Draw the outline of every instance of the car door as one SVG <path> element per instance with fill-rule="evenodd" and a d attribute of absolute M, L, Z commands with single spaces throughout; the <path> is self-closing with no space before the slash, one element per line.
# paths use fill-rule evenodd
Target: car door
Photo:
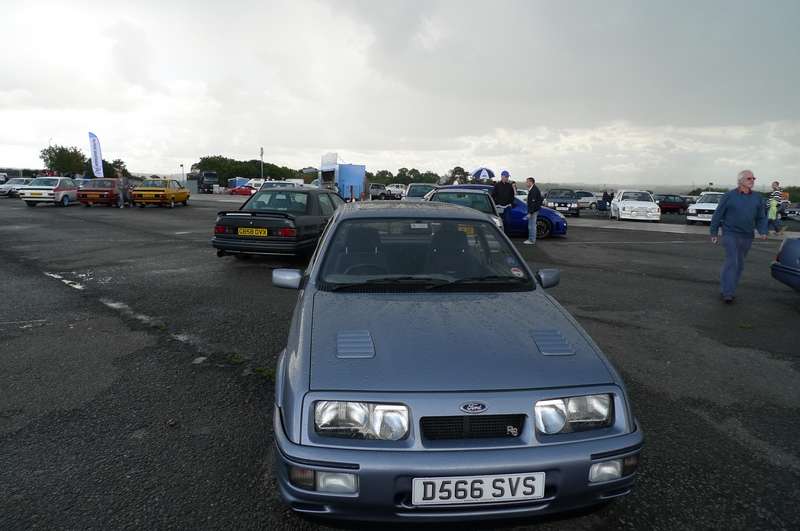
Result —
<path fill-rule="evenodd" d="M 183 202 L 187 200 L 189 195 L 189 191 L 176 181 L 171 181 L 173 188 L 175 196 L 175 202 Z"/>

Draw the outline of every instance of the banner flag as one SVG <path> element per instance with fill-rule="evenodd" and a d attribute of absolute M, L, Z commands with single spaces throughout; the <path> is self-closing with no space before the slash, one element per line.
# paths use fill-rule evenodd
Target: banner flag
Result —
<path fill-rule="evenodd" d="M 104 178 L 103 171 L 102 156 L 101 149 L 98 137 L 93 132 L 89 132 L 90 149 L 92 168 L 95 177 L 100 178 Z"/>

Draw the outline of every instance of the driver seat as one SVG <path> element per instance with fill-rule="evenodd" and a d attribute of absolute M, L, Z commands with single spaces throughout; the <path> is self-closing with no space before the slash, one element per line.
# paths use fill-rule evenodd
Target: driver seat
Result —
<path fill-rule="evenodd" d="M 381 269 L 383 274 L 388 272 L 388 266 L 379 231 L 370 227 L 351 227 L 348 231 L 344 247 L 340 252 L 336 270 L 340 274 L 355 266 L 371 266 L 376 269 Z"/>
<path fill-rule="evenodd" d="M 476 264 L 465 233 L 457 229 L 453 223 L 447 223 L 432 237 L 431 248 L 428 258 L 427 270 L 442 273 L 461 278 L 475 275 Z"/>

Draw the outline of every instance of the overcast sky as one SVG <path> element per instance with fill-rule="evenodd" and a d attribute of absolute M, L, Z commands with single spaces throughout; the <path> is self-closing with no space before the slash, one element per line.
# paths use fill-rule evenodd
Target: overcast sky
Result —
<path fill-rule="evenodd" d="M 748 1 L 515 2 L 487 1 L 202 1 L 70 1 L 2 0 L 3 43 L 0 64 L 0 166 L 40 167 L 38 152 L 49 143 L 81 146 L 88 155 L 88 130 L 99 135 L 105 159 L 123 158 L 133 171 L 172 172 L 210 153 L 250 160 L 263 145 L 266 160 L 293 167 L 318 166 L 323 153 L 334 150 L 347 162 L 366 164 L 369 170 L 407 166 L 441 173 L 458 164 L 470 169 L 481 165 L 510 170 L 516 178 L 533 175 L 543 180 L 603 183 L 695 183 L 732 181 L 739 170 L 751 167 L 762 182 L 776 177 L 788 184 L 800 184 L 800 1 Z"/>

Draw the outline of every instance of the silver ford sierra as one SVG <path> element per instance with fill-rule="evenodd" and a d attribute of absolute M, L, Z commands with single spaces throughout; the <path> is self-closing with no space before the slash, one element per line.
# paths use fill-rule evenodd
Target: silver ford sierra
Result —
<path fill-rule="evenodd" d="M 515 248 L 485 213 L 446 203 L 364 202 L 341 206 L 330 221 L 306 270 L 274 269 L 273 285 L 300 290 L 285 349 L 277 362 L 274 424 L 277 474 L 281 497 L 296 512 L 342 519 L 415 522 L 437 522 L 533 516 L 591 506 L 629 494 L 634 482 L 644 439 L 620 377 L 598 347 L 569 313 L 544 291 L 559 282 L 559 270 L 545 269 L 533 273 Z"/>

